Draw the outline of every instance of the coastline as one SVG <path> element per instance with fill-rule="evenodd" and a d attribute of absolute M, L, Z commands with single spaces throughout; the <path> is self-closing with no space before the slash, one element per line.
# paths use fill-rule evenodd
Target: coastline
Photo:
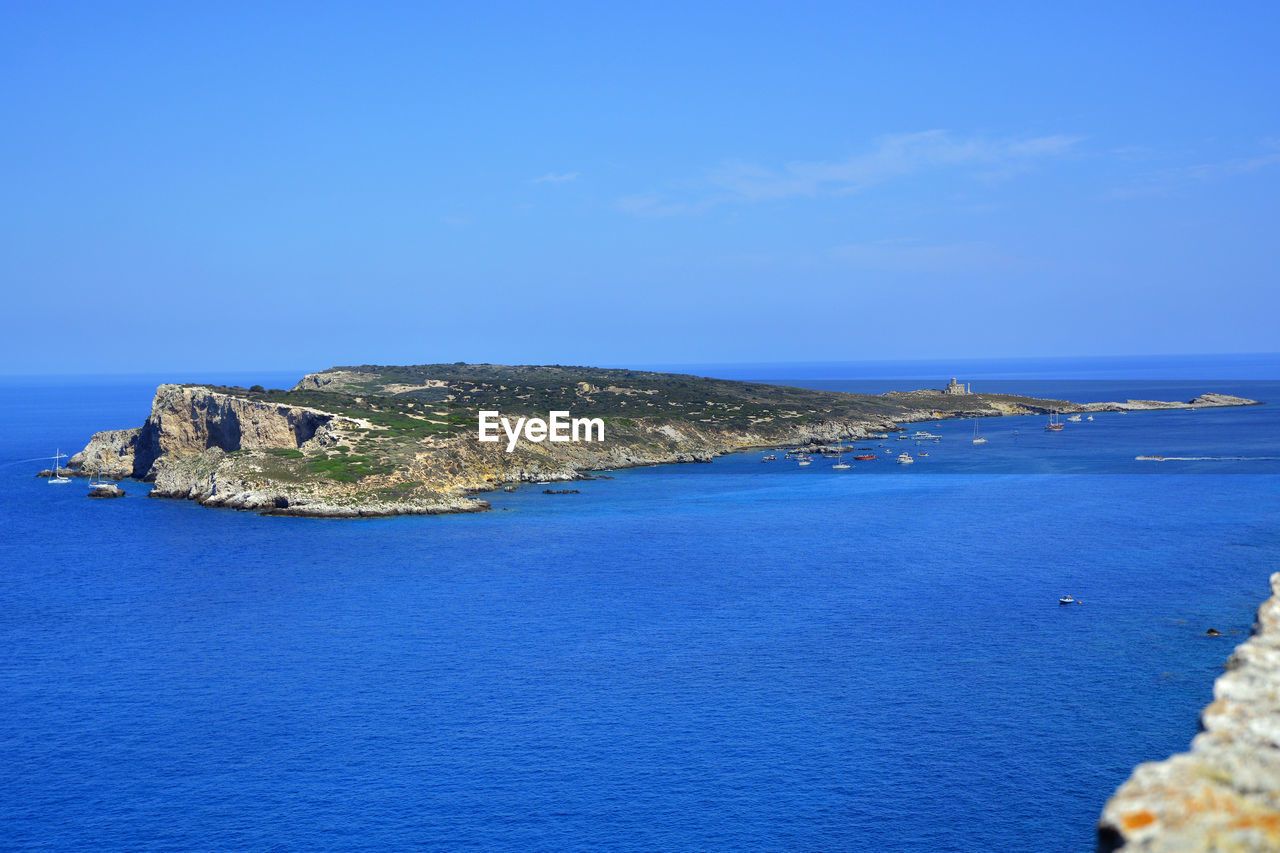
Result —
<path fill-rule="evenodd" d="M 143 427 L 99 432 L 66 465 L 72 475 L 154 483 L 150 496 L 192 500 L 204 506 L 233 508 L 275 515 L 342 518 L 481 512 L 491 508 L 479 495 L 513 484 L 580 480 L 596 473 L 644 466 L 707 461 L 732 453 L 844 443 L 928 421 L 1059 412 L 1063 414 L 1190 409 L 1261 405 L 1253 399 L 1207 393 L 1183 402 L 1132 400 L 1122 403 L 1079 403 L 1002 394 L 948 394 L 935 390 L 895 391 L 880 395 L 860 395 L 673 375 L 579 368 L 479 366 L 337 369 L 305 376 L 290 392 L 162 383 Z M 609 440 L 596 443 L 539 443 L 520 438 L 512 451 L 478 441 L 473 427 L 477 409 L 520 406 L 519 382 L 558 406 L 602 407 L 610 419 Z"/>
<path fill-rule="evenodd" d="M 580 480 L 592 474 L 635 467 L 709 461 L 732 453 L 858 441 L 880 432 L 902 432 L 908 424 L 953 419 L 1037 414 L 1204 409 L 1263 404 L 1246 398 L 1207 393 L 1185 402 L 1143 401 L 1078 403 L 986 393 L 951 398 L 937 391 L 890 392 L 876 397 L 841 394 L 819 397 L 820 406 L 845 405 L 845 412 L 822 408 L 813 419 L 740 425 L 705 424 L 665 417 L 628 420 L 623 434 L 603 443 L 534 444 L 521 439 L 514 454 L 478 441 L 468 432 L 427 436 L 358 456 L 348 454 L 375 429 L 369 420 L 312 407 L 257 399 L 212 387 L 163 385 L 157 388 L 151 414 L 141 428 L 96 432 L 81 452 L 68 461 L 66 474 L 155 483 L 148 497 L 189 499 L 203 506 L 235 508 L 274 516 L 357 517 L 457 514 L 490 510 L 490 504 L 477 496 L 512 484 Z M 307 473 L 334 459 L 353 463 L 335 479 Z M 796 390 L 777 386 L 781 394 Z"/>
<path fill-rule="evenodd" d="M 1139 765 L 1106 803 L 1097 826 L 1098 853 L 1221 850 L 1263 853 L 1280 849 L 1280 571 L 1270 576 L 1271 596 L 1259 606 L 1252 636 L 1234 650 L 1213 687 L 1214 700 L 1200 712 L 1200 729 L 1187 752 Z"/>

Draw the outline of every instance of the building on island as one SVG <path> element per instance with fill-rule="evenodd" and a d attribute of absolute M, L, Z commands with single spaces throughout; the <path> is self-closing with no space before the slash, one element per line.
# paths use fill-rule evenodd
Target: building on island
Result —
<path fill-rule="evenodd" d="M 971 393 L 971 387 L 965 383 L 959 383 L 954 376 L 943 390 L 943 394 L 954 395 L 963 395 Z"/>

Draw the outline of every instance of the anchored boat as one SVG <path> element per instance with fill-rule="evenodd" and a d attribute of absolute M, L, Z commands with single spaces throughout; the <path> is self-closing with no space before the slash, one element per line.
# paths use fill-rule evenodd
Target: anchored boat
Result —
<path fill-rule="evenodd" d="M 71 482 L 70 478 L 64 476 L 60 473 L 61 467 L 60 462 L 61 458 L 65 458 L 67 454 L 62 454 L 58 448 L 53 458 L 54 464 L 51 477 L 48 482 L 51 484 L 67 484 Z"/>

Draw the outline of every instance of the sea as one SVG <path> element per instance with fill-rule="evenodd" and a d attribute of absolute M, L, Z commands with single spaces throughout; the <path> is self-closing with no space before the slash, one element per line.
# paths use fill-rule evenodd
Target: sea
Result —
<path fill-rule="evenodd" d="M 579 494 L 543 495 L 541 486 L 491 494 L 485 514 L 357 520 L 278 518 L 146 497 L 147 485 L 126 480 L 124 500 L 87 500 L 83 480 L 59 487 L 34 477 L 56 451 L 76 452 L 96 430 L 140 425 L 159 381 L 290 384 L 302 374 L 0 378 L 0 849 L 10 851 L 612 850 L 1091 851 L 1101 806 L 1137 764 L 1186 749 L 1231 650 L 1245 639 L 1280 561 L 1280 357 L 686 366 L 693 373 L 862 392 L 941 386 L 953 375 L 981 390 L 1077 400 L 1184 399 L 1205 392 L 1235 393 L 1268 403 L 1251 408 L 1105 414 L 1046 433 L 1043 416 L 981 419 L 986 445 L 974 445 L 972 420 L 910 425 L 940 440 L 865 442 L 877 458 L 840 471 L 822 456 L 806 467 L 751 451 L 697 464 L 634 468 L 575 485 Z"/>

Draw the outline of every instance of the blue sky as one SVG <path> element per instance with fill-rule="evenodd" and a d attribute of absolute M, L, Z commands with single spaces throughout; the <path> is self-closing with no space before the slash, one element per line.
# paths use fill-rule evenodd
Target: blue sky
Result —
<path fill-rule="evenodd" d="M 324 368 L 332 363 L 466 361 L 634 364 L 1277 351 L 1280 166 L 1280 7 L 1273 3 L 1199 4 L 735 3 L 715 4 L 7 3 L 0 13 L 0 373 Z"/>

